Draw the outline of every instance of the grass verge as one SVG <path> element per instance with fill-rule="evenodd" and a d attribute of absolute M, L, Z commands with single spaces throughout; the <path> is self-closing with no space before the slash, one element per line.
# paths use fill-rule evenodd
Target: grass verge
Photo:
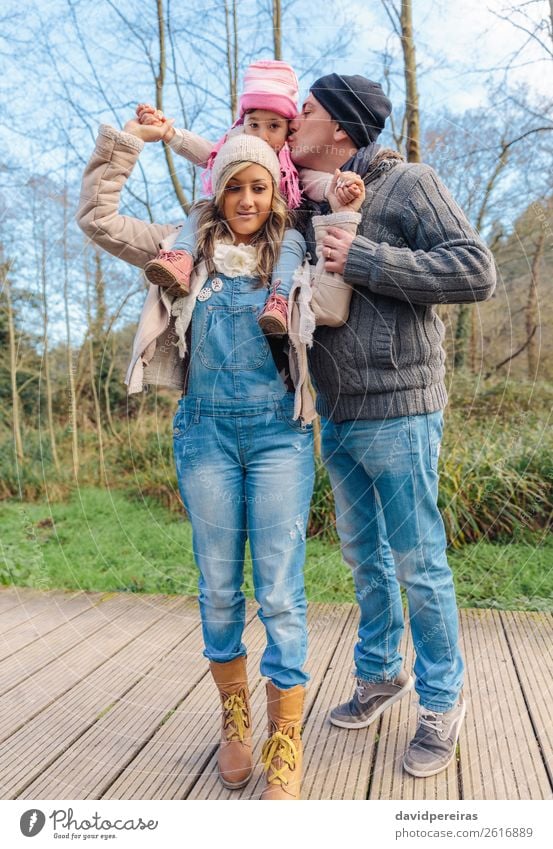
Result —
<path fill-rule="evenodd" d="M 190 524 L 151 500 L 137 501 L 121 492 L 87 488 L 79 491 L 67 502 L 43 503 L 1 502 L 0 583 L 44 589 L 60 588 L 105 591 L 195 594 L 197 574 L 193 559 Z M 553 538 L 542 533 L 528 534 L 517 541 L 501 544 L 482 541 L 449 552 L 449 560 L 455 575 L 459 605 L 466 607 L 490 607 L 515 610 L 553 610 Z M 353 602 L 354 594 L 350 570 L 343 564 L 338 544 L 311 537 L 308 541 L 305 572 L 308 596 L 311 601 Z M 251 565 L 248 558 L 245 571 L 245 587 L 247 595 L 253 596 Z"/>

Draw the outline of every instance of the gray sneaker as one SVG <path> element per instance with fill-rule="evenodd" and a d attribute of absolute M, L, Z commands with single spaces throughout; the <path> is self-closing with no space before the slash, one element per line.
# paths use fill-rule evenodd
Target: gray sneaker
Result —
<path fill-rule="evenodd" d="M 332 709 L 329 716 L 330 722 L 335 726 L 354 729 L 366 727 L 376 720 L 385 710 L 408 693 L 414 685 L 414 679 L 403 669 L 393 681 L 371 682 L 357 677 L 356 689 L 351 700 Z"/>
<path fill-rule="evenodd" d="M 415 734 L 404 757 L 403 764 L 406 771 L 416 777 L 426 777 L 434 775 L 445 769 L 453 759 L 460 731 L 466 711 L 466 705 L 462 694 L 456 706 L 447 712 L 442 713 L 434 712 L 423 707 L 419 707 L 419 723 Z"/>

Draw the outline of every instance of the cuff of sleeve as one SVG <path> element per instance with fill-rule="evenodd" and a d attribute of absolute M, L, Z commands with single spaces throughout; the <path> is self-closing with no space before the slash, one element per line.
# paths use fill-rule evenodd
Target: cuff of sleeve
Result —
<path fill-rule="evenodd" d="M 141 152 L 144 146 L 144 141 L 133 135 L 116 129 L 106 124 L 101 124 L 99 130 L 99 135 L 123 146 L 134 152 L 139 153 Z"/>
<path fill-rule="evenodd" d="M 355 239 L 352 243 L 348 253 L 343 276 L 344 280 L 351 285 L 361 284 L 366 286 L 370 284 L 371 270 L 371 265 L 370 260 L 375 257 L 378 244 L 369 240 L 364 237 L 362 245 Z"/>
<path fill-rule="evenodd" d="M 337 212 L 332 212 L 325 215 L 317 216 L 312 217 L 313 225 L 318 224 L 324 224 L 325 227 L 334 226 L 339 227 L 345 225 L 353 225 L 357 226 L 361 223 L 362 216 L 360 212 L 342 211 Z"/>
<path fill-rule="evenodd" d="M 167 146 L 174 150 L 176 153 L 180 152 L 182 144 L 183 133 L 181 129 L 174 127 L 174 134 L 170 141 L 166 142 Z"/>

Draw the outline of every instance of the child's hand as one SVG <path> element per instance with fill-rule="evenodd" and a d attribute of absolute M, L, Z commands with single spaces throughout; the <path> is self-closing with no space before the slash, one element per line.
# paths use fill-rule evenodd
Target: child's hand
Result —
<path fill-rule="evenodd" d="M 328 191 L 327 197 L 333 212 L 346 211 L 358 212 L 365 198 L 365 186 L 361 176 L 353 172 L 342 172 L 337 169 L 334 175 Z"/>
<path fill-rule="evenodd" d="M 138 104 L 136 108 L 136 112 L 139 123 L 144 126 L 157 127 L 165 127 L 165 131 L 161 136 L 161 140 L 168 142 L 176 135 L 173 127 L 174 119 L 167 119 L 163 112 L 148 104 Z"/>

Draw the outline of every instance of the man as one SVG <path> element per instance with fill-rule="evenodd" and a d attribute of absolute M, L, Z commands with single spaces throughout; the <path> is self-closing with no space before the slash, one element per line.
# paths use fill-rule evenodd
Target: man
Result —
<path fill-rule="evenodd" d="M 430 166 L 406 163 L 394 152 L 381 149 L 376 141 L 392 108 L 380 85 L 360 76 L 330 74 L 315 81 L 298 117 L 292 121 L 289 141 L 296 166 L 333 173 L 336 168 L 356 171 L 365 179 L 366 195 L 357 236 L 330 227 L 323 244 L 326 271 L 340 273 L 353 288 L 348 324 L 338 328 L 318 327 L 309 361 L 323 427 L 323 458 L 329 472 L 336 502 L 337 524 L 345 560 L 352 568 L 360 611 L 359 637 L 354 653 L 357 686 L 350 701 L 331 710 L 330 722 L 343 728 L 364 728 L 413 687 L 413 680 L 403 668 L 399 645 L 404 625 L 400 585 L 406 590 L 416 660 L 414 669 L 420 704 L 417 731 L 404 757 L 404 768 L 414 776 L 425 777 L 444 770 L 453 758 L 466 707 L 462 696 L 463 664 L 458 641 L 458 617 L 452 575 L 447 563 L 444 527 L 437 505 L 438 483 L 437 468 L 445 403 L 443 327 L 433 305 L 480 301 L 491 297 L 496 282 L 493 258 Z M 328 207 L 309 204 L 312 210 L 325 213 Z M 313 242 L 312 227 L 308 223 L 305 237 Z"/>

